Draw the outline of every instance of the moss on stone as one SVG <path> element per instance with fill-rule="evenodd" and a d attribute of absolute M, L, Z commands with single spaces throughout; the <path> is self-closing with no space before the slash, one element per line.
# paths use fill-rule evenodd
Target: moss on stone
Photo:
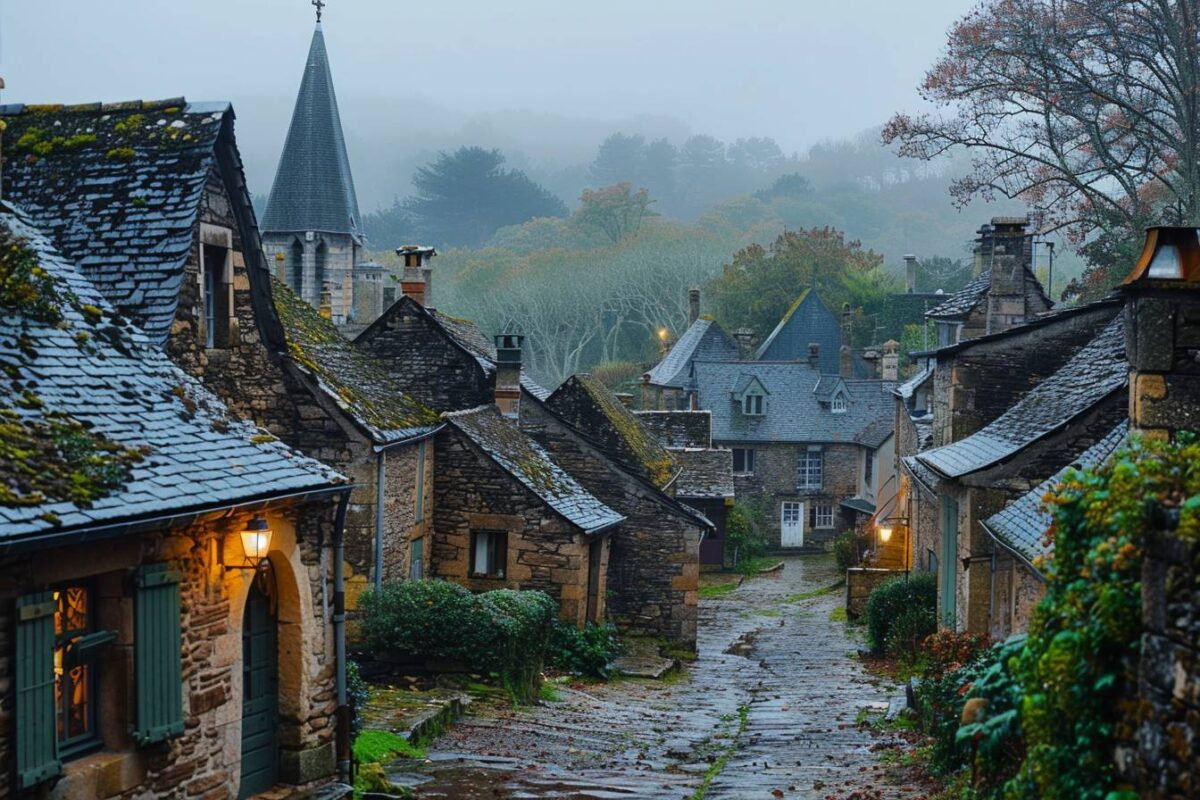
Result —
<path fill-rule="evenodd" d="M 574 382 L 583 390 L 610 424 L 629 453 L 645 471 L 655 486 L 663 487 L 674 477 L 678 469 L 676 461 L 660 442 L 614 394 L 601 382 L 591 375 L 581 374 L 572 377 L 568 383 Z"/>
<path fill-rule="evenodd" d="M 135 157 L 136 153 L 131 147 L 115 147 L 110 149 L 106 153 L 106 157 L 111 160 L 130 161 Z"/>

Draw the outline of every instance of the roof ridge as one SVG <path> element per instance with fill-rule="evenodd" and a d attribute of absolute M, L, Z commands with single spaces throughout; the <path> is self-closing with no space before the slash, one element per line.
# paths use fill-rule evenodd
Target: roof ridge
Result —
<path fill-rule="evenodd" d="M 441 417 L 444 419 L 450 419 L 474 415 L 495 407 L 490 404 L 482 404 L 473 408 L 442 412 Z"/>

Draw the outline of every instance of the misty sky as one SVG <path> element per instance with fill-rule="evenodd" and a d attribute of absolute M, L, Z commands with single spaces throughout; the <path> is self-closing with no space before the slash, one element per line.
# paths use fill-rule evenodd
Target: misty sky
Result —
<path fill-rule="evenodd" d="M 545 158 L 577 159 L 572 145 L 594 149 L 599 131 L 641 127 L 654 134 L 707 132 L 727 140 L 743 136 L 773 136 L 787 151 L 800 150 L 822 138 L 848 136 L 882 122 L 897 109 L 918 107 L 915 87 L 944 44 L 947 27 L 972 6 L 971 0 L 737 0 L 549 0 L 405 2 L 398 0 L 329 0 L 323 25 L 356 174 L 364 171 L 354 142 L 384 141 L 399 126 L 422 133 L 420 148 L 454 146 L 491 125 Z M 77 102 L 185 96 L 193 100 L 232 99 L 239 115 L 239 136 L 255 191 L 265 191 L 285 130 L 313 27 L 313 11 L 307 0 L 0 0 L 0 73 L 6 80 L 5 102 Z M 544 126 L 560 134 L 541 143 L 530 129 Z"/>

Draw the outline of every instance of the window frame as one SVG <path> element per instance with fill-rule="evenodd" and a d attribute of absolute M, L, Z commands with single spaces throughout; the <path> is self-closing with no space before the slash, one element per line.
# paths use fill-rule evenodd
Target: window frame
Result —
<path fill-rule="evenodd" d="M 864 468 L 863 470 L 864 484 L 868 490 L 873 492 L 874 472 L 874 459 L 877 451 L 867 448 L 864 452 Z"/>
<path fill-rule="evenodd" d="M 409 580 L 421 580 L 424 576 L 424 537 L 418 537 L 410 541 L 409 556 Z"/>
<path fill-rule="evenodd" d="M 507 572 L 507 531 L 493 530 L 471 530 L 468 572 L 470 578 L 491 579 L 505 579 Z M 484 570 L 480 570 L 477 562 L 479 549 L 478 542 L 481 537 L 488 537 L 488 543 L 485 551 L 488 562 Z"/>
<path fill-rule="evenodd" d="M 754 475 L 756 466 L 756 454 L 754 448 L 732 448 L 733 472 L 734 475 Z M 743 465 L 743 469 L 739 471 L 737 467 L 737 458 L 739 451 L 742 455 Z"/>
<path fill-rule="evenodd" d="M 830 407 L 831 413 L 837 413 L 835 414 L 845 413 L 848 407 L 846 397 L 844 393 L 838 390 L 832 397 L 830 401 Z"/>
<path fill-rule="evenodd" d="M 742 399 L 742 411 L 744 416 L 761 416 L 765 415 L 765 399 L 763 395 L 756 392 L 747 392 Z"/>
<path fill-rule="evenodd" d="M 96 688 L 98 684 L 96 660 L 78 666 L 85 667 L 85 696 L 86 732 L 64 738 L 62 733 L 69 728 L 69 714 L 66 699 L 68 692 L 75 684 L 69 680 L 67 661 L 70 645 L 88 635 L 96 632 L 95 586 L 93 580 L 71 580 L 52 588 L 56 605 L 54 616 L 54 646 L 53 650 L 55 717 L 55 745 L 60 760 L 65 762 L 95 751 L 104 745 L 99 732 Z M 60 617 L 64 612 L 67 592 L 72 589 L 83 589 L 85 600 L 85 627 L 60 631 Z"/>
<path fill-rule="evenodd" d="M 816 448 L 810 448 L 802 451 L 799 461 L 797 479 L 797 488 L 803 490 L 818 490 L 823 487 L 824 461 L 824 455 L 823 450 Z M 815 482 L 811 479 L 815 473 Z"/>
<path fill-rule="evenodd" d="M 200 292 L 200 310 L 204 323 L 203 346 L 207 349 L 228 349 L 233 346 L 234 308 L 232 271 L 233 231 L 222 226 L 201 223 L 198 247 L 198 264 Z M 211 251 L 219 251 L 220 258 L 213 258 L 211 264 L 208 256 Z"/>
<path fill-rule="evenodd" d="M 813 513 L 813 526 L 814 530 L 821 529 L 832 529 L 836 527 L 836 512 L 832 503 L 815 503 L 812 505 Z"/>

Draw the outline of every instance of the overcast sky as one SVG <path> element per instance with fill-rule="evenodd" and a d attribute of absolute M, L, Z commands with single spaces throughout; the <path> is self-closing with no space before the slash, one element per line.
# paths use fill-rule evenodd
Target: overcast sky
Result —
<path fill-rule="evenodd" d="M 971 0 L 548 0 L 444 0 L 420 3 L 397 0 L 328 0 L 324 28 L 345 127 L 350 141 L 391 125 L 405 109 L 415 110 L 415 127 L 460 130 L 479 115 L 525 111 L 580 121 L 618 121 L 649 117 L 681 121 L 688 129 L 728 139 L 769 134 L 790 152 L 827 137 L 847 136 L 884 121 L 893 111 L 917 107 L 915 87 L 944 44 L 947 27 L 972 6 Z M 239 138 L 251 151 L 281 145 L 315 19 L 307 0 L 0 0 L 0 72 L 7 84 L 5 102 L 75 102 L 185 96 L 193 100 L 233 100 L 239 116 Z"/>

